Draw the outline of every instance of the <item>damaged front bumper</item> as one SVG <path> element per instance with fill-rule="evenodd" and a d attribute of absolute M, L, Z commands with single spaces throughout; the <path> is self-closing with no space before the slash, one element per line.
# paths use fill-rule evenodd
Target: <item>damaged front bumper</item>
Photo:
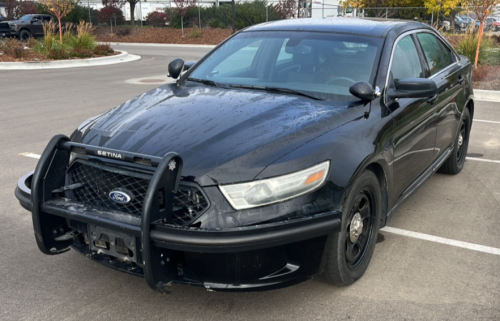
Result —
<path fill-rule="evenodd" d="M 130 162 L 147 156 L 71 143 L 66 136 L 57 136 L 52 139 L 42 155 L 36 169 L 19 179 L 15 194 L 22 206 L 32 213 L 33 222 L 37 244 L 43 253 L 50 255 L 66 252 L 70 246 L 96 261 L 121 271 L 144 276 L 151 288 L 161 291 L 172 282 L 203 286 L 215 290 L 246 290 L 269 289 L 297 283 L 321 272 L 327 235 L 339 231 L 341 214 L 337 210 L 285 221 L 259 225 L 212 230 L 193 227 L 182 227 L 165 224 L 171 214 L 171 206 L 158 206 L 157 191 L 163 191 L 166 205 L 172 201 L 172 194 L 178 187 L 183 160 L 176 153 L 169 153 L 162 158 L 149 157 L 151 164 L 156 167 L 147 191 L 141 217 L 136 217 L 114 210 L 108 210 L 69 199 L 56 192 L 66 184 L 65 173 L 71 153 L 76 148 L 90 155 L 101 156 L 103 152 L 120 153 L 121 161 Z"/>

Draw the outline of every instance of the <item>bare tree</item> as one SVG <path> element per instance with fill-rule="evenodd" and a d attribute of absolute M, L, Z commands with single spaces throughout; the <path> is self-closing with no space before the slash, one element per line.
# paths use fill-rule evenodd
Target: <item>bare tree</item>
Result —
<path fill-rule="evenodd" d="M 474 64 L 475 68 L 477 68 L 480 49 L 481 42 L 483 34 L 484 24 L 485 19 L 487 18 L 496 5 L 500 4 L 500 0 L 468 0 L 467 3 L 470 7 L 471 6 L 477 17 L 480 23 L 479 30 L 478 40 L 475 59 Z"/>
<path fill-rule="evenodd" d="M 47 7 L 58 19 L 59 30 L 60 38 L 60 42 L 63 43 L 63 31 L 61 19 L 67 15 L 75 6 L 75 2 L 71 0 L 40 0 L 39 2 Z"/>
<path fill-rule="evenodd" d="M 174 0 L 174 2 L 181 17 L 181 24 L 182 34 L 184 34 L 183 27 L 183 23 L 184 25 L 183 19 L 189 10 L 191 8 L 195 6 L 196 2 L 196 0 Z"/>
<path fill-rule="evenodd" d="M 295 15 L 297 8 L 297 1 L 295 0 L 279 0 L 278 4 L 275 5 L 275 9 L 277 12 L 280 18 L 287 19 L 293 18 Z"/>

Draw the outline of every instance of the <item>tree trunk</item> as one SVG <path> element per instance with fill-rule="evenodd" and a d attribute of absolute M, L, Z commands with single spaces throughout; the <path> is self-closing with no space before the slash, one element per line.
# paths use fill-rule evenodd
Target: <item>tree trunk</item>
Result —
<path fill-rule="evenodd" d="M 129 1 L 130 7 L 131 21 L 131 25 L 135 25 L 135 7 L 136 3 L 131 1 L 130 3 Z"/>
<path fill-rule="evenodd" d="M 231 5 L 232 3 L 232 34 L 236 33 L 235 32 L 235 0 L 232 0 Z"/>
<path fill-rule="evenodd" d="M 183 16 L 181 16 L 181 25 L 182 35 L 184 35 L 183 26 Z"/>
<path fill-rule="evenodd" d="M 62 45 L 63 41 L 63 33 L 61 20 L 61 16 L 60 15 L 56 16 L 58 17 L 59 28 L 60 38 L 60 42 Z"/>
<path fill-rule="evenodd" d="M 477 46 L 475 59 L 474 66 L 476 69 L 478 66 L 478 60 L 480 51 L 480 47 L 483 33 L 484 22 L 484 18 L 483 20 L 480 20 L 479 32 L 478 37 L 478 42 Z"/>

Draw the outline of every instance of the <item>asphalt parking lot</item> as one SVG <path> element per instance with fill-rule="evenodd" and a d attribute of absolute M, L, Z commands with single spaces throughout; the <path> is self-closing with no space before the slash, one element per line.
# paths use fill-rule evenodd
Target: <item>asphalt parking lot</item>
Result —
<path fill-rule="evenodd" d="M 170 295 L 161 295 L 149 289 L 143 279 L 108 269 L 83 257 L 74 251 L 56 256 L 45 256 L 38 249 L 34 239 L 30 214 L 20 207 L 13 193 L 18 178 L 36 166 L 36 159 L 18 155 L 27 152 L 40 154 L 51 137 L 60 133 L 68 135 L 83 121 L 164 82 L 168 62 L 178 56 L 190 61 L 199 59 L 209 48 L 161 46 L 121 46 L 116 47 L 143 56 L 139 61 L 107 66 L 53 70 L 2 71 L 0 75 L 0 182 L 0 320 L 136 320 L 434 320 L 500 320 L 500 102 L 477 101 L 467 163 L 463 171 L 455 176 L 436 174 L 398 210 L 388 229 L 382 230 L 369 269 L 363 278 L 350 287 L 338 288 L 327 285 L 318 278 L 285 289 L 254 293 L 228 293 L 208 292 L 201 288 L 174 285 Z"/>

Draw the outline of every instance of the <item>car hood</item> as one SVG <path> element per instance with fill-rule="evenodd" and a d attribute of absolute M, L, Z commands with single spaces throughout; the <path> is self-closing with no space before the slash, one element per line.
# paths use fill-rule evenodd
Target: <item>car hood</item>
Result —
<path fill-rule="evenodd" d="M 174 84 L 166 85 L 141 95 L 105 113 L 83 123 L 73 134 L 71 140 L 80 143 L 161 157 L 168 152 L 176 152 L 184 159 L 183 177 L 188 177 L 203 186 L 252 180 L 269 165 L 285 155 L 329 131 L 364 115 L 366 108 L 361 106 L 347 107 L 347 103 L 337 103 L 330 101 L 319 101 L 306 97 L 288 94 L 280 94 L 257 90 L 220 88 L 189 82 L 185 85 L 178 87 Z M 272 177 L 283 173 L 272 173 Z"/>

